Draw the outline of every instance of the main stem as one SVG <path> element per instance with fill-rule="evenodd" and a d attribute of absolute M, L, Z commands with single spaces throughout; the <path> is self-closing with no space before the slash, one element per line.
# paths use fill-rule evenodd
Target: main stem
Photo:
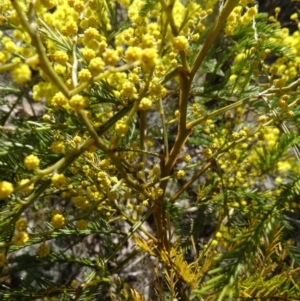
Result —
<path fill-rule="evenodd" d="M 180 83 L 178 129 L 174 145 L 168 156 L 162 159 L 161 166 L 161 179 L 171 175 L 173 168 L 177 161 L 179 155 L 188 137 L 191 133 L 193 128 L 191 122 L 187 127 L 187 113 L 188 99 L 193 79 L 204 60 L 209 50 L 219 35 L 226 22 L 229 15 L 236 5 L 238 4 L 239 0 L 227 0 L 222 11 L 219 14 L 216 21 L 197 55 L 197 56 L 190 70 L 184 60 L 181 67 L 178 68 L 178 74 Z M 169 250 L 169 242 L 167 236 L 167 229 L 162 225 L 165 225 L 165 214 L 163 206 L 164 202 L 164 196 L 168 182 L 169 181 L 162 181 L 160 187 L 163 191 L 163 195 L 155 202 L 153 206 L 155 226 L 156 228 L 158 243 L 160 248 Z M 168 6 L 163 0 L 161 0 L 162 7 L 167 15 L 173 36 L 177 36 L 179 33 L 177 29 L 172 22 L 172 10 L 171 12 L 172 5 Z"/>

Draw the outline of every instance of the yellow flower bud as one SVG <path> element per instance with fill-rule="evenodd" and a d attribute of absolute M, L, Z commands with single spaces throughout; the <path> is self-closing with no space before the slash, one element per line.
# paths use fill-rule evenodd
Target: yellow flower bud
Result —
<path fill-rule="evenodd" d="M 38 247 L 37 251 L 37 255 L 42 258 L 43 258 L 47 257 L 50 252 L 50 247 L 44 243 L 43 243 Z"/>
<path fill-rule="evenodd" d="M 38 168 L 40 163 L 40 159 L 36 156 L 32 154 L 33 155 L 30 155 L 26 157 L 25 156 L 24 163 L 25 167 L 29 170 L 33 170 Z"/>
<path fill-rule="evenodd" d="M 28 65 L 24 64 L 20 64 L 15 68 L 13 69 L 11 73 L 13 81 L 18 84 L 22 84 L 30 80 L 31 78 L 31 71 Z"/>
<path fill-rule="evenodd" d="M 62 214 L 57 213 L 52 216 L 51 222 L 54 228 L 57 229 L 58 229 L 64 226 L 65 222 L 65 219 Z"/>
<path fill-rule="evenodd" d="M 173 42 L 173 46 L 175 50 L 181 51 L 185 50 L 188 46 L 188 41 L 186 37 L 184 36 L 178 36 L 174 38 Z"/>
<path fill-rule="evenodd" d="M 4 199 L 5 198 L 12 193 L 14 189 L 13 185 L 9 182 L 5 181 L 0 181 L 0 200 Z"/>
<path fill-rule="evenodd" d="M 25 244 L 29 239 L 28 233 L 24 231 L 23 231 L 16 233 L 13 238 L 13 243 L 18 246 L 21 246 Z"/>

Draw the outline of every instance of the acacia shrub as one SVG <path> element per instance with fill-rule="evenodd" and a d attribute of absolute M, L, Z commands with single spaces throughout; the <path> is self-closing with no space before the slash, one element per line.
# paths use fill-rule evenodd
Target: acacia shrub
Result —
<path fill-rule="evenodd" d="M 25 1 L 21 0 L 4 0 L 1 9 L 0 72 L 10 75 L 11 82 L 1 85 L 1 103 L 9 107 L 8 111 L 1 111 L 0 194 L 0 256 L 1 278 L 0 292 L 2 300 L 146 300 L 211 300 L 259 298 L 294 300 L 299 299 L 299 248 L 292 239 L 300 206 L 297 200 L 299 180 L 298 120 L 299 116 L 299 31 L 291 33 L 278 22 L 280 7 L 276 8 L 272 17 L 259 12 L 254 0 L 203 1 L 157 0 L 146 1 L 54 0 Z M 21 118 L 8 122 L 10 115 L 24 97 L 30 102 L 45 101 L 44 115 L 34 120 Z M 148 259 L 146 283 L 139 287 L 131 287 L 124 277 L 124 271 L 143 258 Z M 298 14 L 291 11 L 291 21 L 299 28 Z M 17 285 L 10 280 L 19 275 Z M 73 272 L 68 277 L 62 270 Z"/>

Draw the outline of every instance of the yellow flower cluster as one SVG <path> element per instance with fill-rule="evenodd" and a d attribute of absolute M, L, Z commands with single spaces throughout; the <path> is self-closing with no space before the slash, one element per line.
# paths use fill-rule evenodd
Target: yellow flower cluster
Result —
<path fill-rule="evenodd" d="M 77 225 L 77 229 L 81 231 L 82 231 L 86 230 L 88 226 L 88 222 L 85 220 L 82 219 L 78 221 L 76 227 Z"/>
<path fill-rule="evenodd" d="M 51 148 L 52 152 L 53 152 L 57 154 L 63 154 L 65 151 L 65 143 L 62 141 L 54 141 L 53 143 L 52 141 Z"/>
<path fill-rule="evenodd" d="M 179 170 L 178 172 L 177 170 L 176 177 L 177 179 L 181 179 L 185 177 L 186 174 L 184 170 Z"/>
<path fill-rule="evenodd" d="M 126 124 L 127 123 L 121 120 L 120 120 L 116 123 L 115 128 L 115 129 L 118 135 L 121 136 L 125 135 L 127 133 L 128 129 L 128 125 Z"/>
<path fill-rule="evenodd" d="M 52 185 L 57 188 L 62 188 L 66 183 L 66 177 L 62 174 L 54 174 L 51 179 Z"/>
<path fill-rule="evenodd" d="M 26 231 L 28 224 L 26 220 L 24 219 L 19 219 L 16 223 L 15 227 L 19 232 Z"/>
<path fill-rule="evenodd" d="M 13 192 L 14 188 L 12 184 L 12 183 L 5 181 L 0 181 L 0 200 L 3 200 L 4 199 Z"/>
<path fill-rule="evenodd" d="M 76 111 L 82 110 L 86 108 L 88 106 L 89 102 L 90 101 L 86 98 L 80 95 L 76 95 L 72 97 L 69 102 L 70 106 Z"/>
<path fill-rule="evenodd" d="M 280 35 L 269 39 L 270 41 L 282 44 L 287 46 L 291 49 L 291 53 L 296 56 L 294 60 L 289 60 L 286 58 L 281 58 L 283 57 L 278 58 L 272 66 L 274 68 L 276 68 L 274 74 L 284 76 L 287 78 L 295 78 L 299 72 L 300 66 L 300 45 L 299 47 L 300 39 L 300 35 L 299 31 L 295 31 L 293 34 L 289 34 L 289 30 L 286 28 L 280 29 Z"/>
<path fill-rule="evenodd" d="M 174 1 L 173 14 L 177 29 L 182 28 L 177 36 L 173 35 L 172 30 L 168 27 L 164 37 L 162 36 L 164 19 L 159 12 L 161 8 L 159 4 L 152 9 L 142 18 L 139 11 L 146 5 L 145 1 L 137 0 L 131 2 L 125 1 L 120 2 L 128 11 L 128 16 L 132 23 L 130 27 L 120 31 L 114 38 L 115 47 L 108 41 L 107 32 L 111 27 L 109 9 L 106 4 L 94 0 L 87 3 L 80 0 L 39 0 L 35 5 L 35 11 L 42 22 L 38 24 L 44 35 L 42 39 L 49 61 L 53 64 L 53 69 L 69 89 L 73 89 L 75 82 L 92 84 L 94 79 L 104 71 L 124 62 L 138 64 L 140 68 L 135 68 L 127 72 L 107 72 L 107 79 L 114 89 L 114 94 L 124 104 L 133 99 L 138 99 L 145 79 L 143 74 L 154 71 L 157 79 L 150 82 L 150 95 L 146 97 L 150 100 L 164 97 L 166 93 L 165 88 L 157 82 L 165 74 L 171 60 L 174 67 L 179 66 L 176 52 L 181 51 L 190 52 L 189 47 L 198 40 L 205 28 L 202 22 L 212 11 L 211 9 L 203 10 L 200 5 L 190 1 L 186 7 L 178 0 Z M 16 83 L 21 84 L 31 79 L 31 69 L 38 70 L 44 80 L 33 86 L 33 99 L 37 101 L 44 99 L 56 109 L 63 108 L 67 110 L 71 107 L 76 111 L 87 109 L 88 101 L 79 94 L 74 96 L 69 100 L 57 88 L 41 68 L 34 48 L 30 46 L 30 35 L 17 28 L 14 32 L 14 37 L 21 43 L 17 44 L 11 38 L 5 37 L 0 40 L 4 50 L 0 52 L 0 62 L 5 63 L 17 59 L 21 62 L 12 70 L 12 78 Z M 70 54 L 69 36 L 76 38 L 79 63 L 75 75 L 71 68 L 74 58 Z M 17 27 L 21 24 L 16 12 L 8 5 L 10 19 Z M 28 64 L 23 63 L 21 59 L 14 57 L 15 50 L 24 57 L 28 58 Z M 56 35 L 50 28 L 54 28 L 61 33 L 59 45 L 55 43 Z M 145 105 L 143 99 L 140 106 L 140 110 L 148 110 L 151 106 L 150 101 Z M 174 52 L 160 51 L 161 43 L 174 50 Z M 22 8 L 26 11 L 26 4 L 21 3 Z M 101 15 L 101 22 L 99 22 L 99 16 L 96 11 Z M 53 11 L 48 10 L 55 7 Z"/>
<path fill-rule="evenodd" d="M 18 246 L 22 246 L 23 245 L 29 240 L 29 236 L 27 232 L 23 231 L 19 231 L 21 232 L 17 232 L 13 237 L 13 243 Z"/>
<path fill-rule="evenodd" d="M 33 170 L 38 168 L 40 163 L 40 159 L 36 156 L 32 154 L 33 155 L 30 155 L 26 157 L 25 156 L 24 162 L 24 166 L 29 170 Z"/>
<path fill-rule="evenodd" d="M 43 243 L 40 245 L 39 246 L 37 250 L 37 254 L 40 258 L 44 258 L 47 257 L 50 252 L 50 248 L 47 244 Z"/>
<path fill-rule="evenodd" d="M 75 196 L 71 198 L 72 203 L 78 208 L 81 209 L 85 210 L 84 209 L 88 208 L 89 204 L 89 200 L 86 198 L 80 195 L 76 196 Z M 89 196 L 93 196 L 91 197 L 95 198 L 95 194 L 94 196 L 93 192 L 89 191 Z"/>
<path fill-rule="evenodd" d="M 54 213 L 51 220 L 52 226 L 56 229 L 58 229 L 64 226 L 65 222 L 65 219 L 63 215 L 59 213 L 55 213 L 55 215 Z"/>
<path fill-rule="evenodd" d="M 26 64 L 19 64 L 18 66 L 13 69 L 11 73 L 13 81 L 18 84 L 22 84 L 30 80 L 31 78 L 31 71 L 28 65 Z"/>
<path fill-rule="evenodd" d="M 188 46 L 188 41 L 186 37 L 184 36 L 178 36 L 173 39 L 173 46 L 174 50 L 178 51 L 182 51 L 186 49 Z"/>
<path fill-rule="evenodd" d="M 240 25 L 248 25 L 255 16 L 257 15 L 258 11 L 257 7 L 255 6 L 248 7 L 247 5 L 252 3 L 254 1 L 241 1 L 242 6 L 237 6 L 230 14 L 227 19 L 227 23 L 225 29 L 226 36 L 227 35 L 232 35 L 234 31 L 235 28 Z M 246 10 L 243 9 L 243 6 L 246 7 Z"/>
<path fill-rule="evenodd" d="M 150 109 L 151 109 L 152 105 L 152 101 L 148 98 L 144 98 L 140 101 L 139 108 L 141 110 L 142 110 L 146 111 Z"/>
<path fill-rule="evenodd" d="M 69 59 L 68 55 L 65 52 L 61 51 L 56 51 L 53 56 L 54 61 L 59 62 L 57 63 L 63 64 L 67 63 Z"/>

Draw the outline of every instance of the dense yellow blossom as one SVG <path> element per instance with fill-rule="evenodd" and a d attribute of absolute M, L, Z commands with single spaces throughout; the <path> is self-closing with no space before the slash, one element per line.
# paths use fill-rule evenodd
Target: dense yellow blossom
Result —
<path fill-rule="evenodd" d="M 117 51 L 112 49 L 107 49 L 103 54 L 103 61 L 104 61 L 106 65 L 110 65 L 114 66 L 120 59 L 120 58 Z"/>
<path fill-rule="evenodd" d="M 23 245 L 29 240 L 29 236 L 27 232 L 23 231 L 19 231 L 21 232 L 17 232 L 13 237 L 13 243 L 18 246 L 22 246 Z"/>
<path fill-rule="evenodd" d="M 43 243 L 40 245 L 39 246 L 37 250 L 37 255 L 42 258 L 47 257 L 50 252 L 50 248 L 47 244 Z"/>
<path fill-rule="evenodd" d="M 57 188 L 60 188 L 66 184 L 66 177 L 62 174 L 54 174 L 51 179 L 52 184 Z"/>
<path fill-rule="evenodd" d="M 89 103 L 89 100 L 80 95 L 76 95 L 72 97 L 69 102 L 70 106 L 76 110 L 76 111 L 84 109 Z"/>
<path fill-rule="evenodd" d="M 78 221 L 76 227 L 77 225 L 77 229 L 81 231 L 86 230 L 88 226 L 88 222 L 85 220 L 82 219 Z"/>
<path fill-rule="evenodd" d="M 138 47 L 129 46 L 125 53 L 125 58 L 127 62 L 132 62 L 140 60 L 142 56 L 142 49 Z"/>
<path fill-rule="evenodd" d="M 144 110 L 145 110 L 145 111 L 150 109 L 152 106 L 152 102 L 151 100 L 147 98 L 143 98 L 140 102 L 139 107 L 139 109 Z"/>
<path fill-rule="evenodd" d="M 96 58 L 92 58 L 89 63 L 89 67 L 88 65 L 90 71 L 93 76 L 99 75 L 99 73 L 101 73 L 103 71 L 105 64 L 101 58 L 99 57 L 94 57 Z"/>
<path fill-rule="evenodd" d="M 26 157 L 25 156 L 24 162 L 24 166 L 29 170 L 37 169 L 38 168 L 40 163 L 40 159 L 36 156 L 32 154 L 30 155 Z"/>
<path fill-rule="evenodd" d="M 173 46 L 175 50 L 180 51 L 185 50 L 188 46 L 188 41 L 186 37 L 182 36 L 178 36 L 174 38 L 173 42 Z"/>
<path fill-rule="evenodd" d="M 5 181 L 0 181 L 0 199 L 4 199 L 5 198 L 13 192 L 14 188 L 12 184 L 12 183 Z"/>
<path fill-rule="evenodd" d="M 65 105 L 68 101 L 66 97 L 60 92 L 56 93 L 53 97 L 51 103 L 52 101 L 52 105 L 57 106 L 61 106 Z"/>
<path fill-rule="evenodd" d="M 64 226 L 65 222 L 65 219 L 63 215 L 58 213 L 53 215 L 51 220 L 52 226 L 56 229 L 58 229 Z"/>
<path fill-rule="evenodd" d="M 54 141 L 53 143 L 52 141 L 51 148 L 51 149 L 54 153 L 59 154 L 63 154 L 65 151 L 65 145 L 63 141 Z"/>
<path fill-rule="evenodd" d="M 22 84 L 30 80 L 31 78 L 31 71 L 28 65 L 24 64 L 21 64 L 14 68 L 11 73 L 13 81 L 18 84 Z"/>
<path fill-rule="evenodd" d="M 20 231 L 18 232 L 25 231 L 26 231 L 28 224 L 26 220 L 24 219 L 19 219 L 16 223 L 16 227 L 15 225 L 16 230 Z"/>

